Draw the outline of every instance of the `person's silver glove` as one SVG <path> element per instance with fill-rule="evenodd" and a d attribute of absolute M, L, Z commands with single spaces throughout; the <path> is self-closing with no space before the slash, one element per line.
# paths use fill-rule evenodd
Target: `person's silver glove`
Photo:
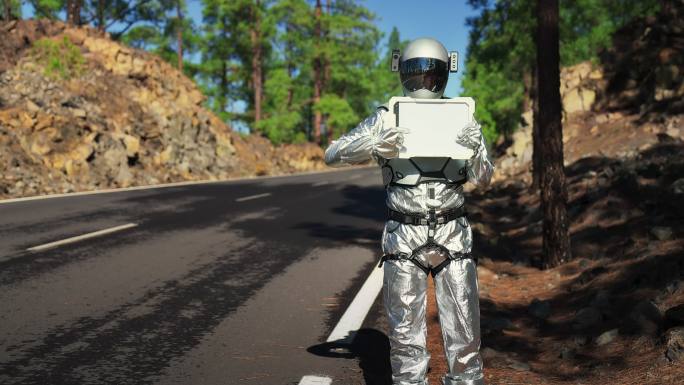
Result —
<path fill-rule="evenodd" d="M 372 153 L 375 155 L 386 159 L 397 158 L 403 147 L 404 135 L 410 131 L 406 128 L 396 127 L 382 127 L 377 135 L 373 137 L 372 146 Z"/>
<path fill-rule="evenodd" d="M 482 135 L 481 126 L 477 122 L 473 120 L 465 125 L 456 139 L 456 143 L 461 145 L 476 152 L 480 146 Z"/>

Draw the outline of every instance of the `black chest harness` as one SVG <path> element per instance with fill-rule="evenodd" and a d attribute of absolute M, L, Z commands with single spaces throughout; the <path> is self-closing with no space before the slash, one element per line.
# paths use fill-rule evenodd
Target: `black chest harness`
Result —
<path fill-rule="evenodd" d="M 434 240 L 435 231 L 438 224 L 445 224 L 460 217 L 465 217 L 467 213 L 463 205 L 459 207 L 438 213 L 434 209 L 430 209 L 426 215 L 408 214 L 393 210 L 389 208 L 387 210 L 388 219 L 404 224 L 413 225 L 428 225 L 428 234 L 427 241 L 422 245 L 413 250 L 409 256 L 404 253 L 383 255 L 378 266 L 379 268 L 387 260 L 400 260 L 405 259 L 410 261 L 422 270 L 426 274 L 430 274 L 434 277 L 452 261 L 460 259 L 473 258 L 472 253 L 453 253 L 445 247 Z M 434 199 L 434 187 L 429 187 L 428 192 L 429 198 Z M 427 260 L 419 258 L 422 256 L 427 256 Z"/>

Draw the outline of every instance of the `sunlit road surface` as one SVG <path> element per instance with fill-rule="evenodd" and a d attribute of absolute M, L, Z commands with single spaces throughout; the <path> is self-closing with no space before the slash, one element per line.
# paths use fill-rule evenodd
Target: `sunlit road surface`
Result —
<path fill-rule="evenodd" d="M 371 384 L 386 376 L 386 340 L 380 308 L 381 298 L 377 298 L 351 348 L 332 348 L 324 342 L 377 264 L 385 194 L 376 168 L 361 168 L 334 172 L 170 187 L 0 203 L 0 384 L 297 384 L 305 379 L 330 378 L 333 384 Z"/>

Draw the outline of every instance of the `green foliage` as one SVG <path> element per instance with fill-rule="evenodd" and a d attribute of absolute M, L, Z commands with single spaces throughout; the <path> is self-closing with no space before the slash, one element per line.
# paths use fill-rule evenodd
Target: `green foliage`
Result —
<path fill-rule="evenodd" d="M 372 98 L 381 104 L 386 102 L 393 96 L 403 95 L 398 73 L 390 71 L 392 49 L 398 49 L 403 50 L 410 41 L 400 39 L 400 35 L 398 30 L 395 26 L 391 32 L 386 43 L 384 55 L 380 56 L 373 70 L 372 78 L 375 85 L 375 93 Z"/>
<path fill-rule="evenodd" d="M 597 53 L 600 49 L 610 46 L 612 37 L 616 30 L 634 18 L 654 14 L 658 9 L 658 0 L 633 1 L 627 0 L 576 0 L 567 4 L 562 3 L 560 9 L 560 19 L 559 23 L 561 44 L 561 64 L 566 66 L 587 60 L 597 60 Z"/>
<path fill-rule="evenodd" d="M 462 85 L 467 95 L 475 98 L 477 102 L 476 118 L 482 127 L 487 143 L 493 143 L 501 132 L 505 131 L 509 127 L 514 127 L 518 120 L 521 112 L 521 105 L 524 91 L 522 81 L 516 82 L 506 78 L 503 71 L 490 67 L 486 64 L 478 63 L 473 60 L 468 60 L 468 72 L 478 74 L 464 77 Z"/>
<path fill-rule="evenodd" d="M 359 121 L 359 117 L 351 106 L 348 100 L 337 95 L 333 94 L 327 94 L 322 97 L 319 103 L 314 106 L 314 111 L 321 111 L 326 118 L 326 128 L 331 138 L 338 137 L 350 128 L 355 126 Z"/>
<path fill-rule="evenodd" d="M 65 36 L 61 41 L 57 41 L 47 38 L 40 39 L 34 42 L 32 52 L 36 57 L 38 62 L 44 69 L 45 76 L 53 78 L 67 79 L 81 75 L 84 64 L 84 59 L 79 48 L 75 45 Z"/>
<path fill-rule="evenodd" d="M 265 87 L 266 101 L 265 110 L 268 111 L 267 117 L 258 123 L 255 128 L 266 136 L 275 144 L 303 141 L 306 137 L 305 133 L 298 129 L 302 123 L 303 117 L 299 111 L 288 107 L 288 100 L 292 86 L 293 88 L 292 80 L 289 76 L 285 68 L 279 68 L 271 71 L 265 83 Z"/>
<path fill-rule="evenodd" d="M 58 12 L 65 7 L 67 1 L 63 0 L 29 0 L 26 2 L 33 7 L 35 16 L 38 18 L 58 19 Z"/>
<path fill-rule="evenodd" d="M 321 36 L 316 36 L 315 4 L 304 0 L 241 1 L 204 0 L 204 41 L 202 47 L 202 58 L 197 78 L 207 93 L 209 106 L 217 113 L 240 121 L 276 143 L 303 141 L 312 136 L 312 115 L 316 112 L 322 113 L 324 134 L 330 138 L 338 136 L 357 125 L 359 117 L 367 115 L 381 101 L 374 77 L 378 59 L 377 44 L 381 36 L 374 24 L 374 15 L 364 7 L 348 0 L 324 2 L 320 18 Z M 255 44 L 260 44 L 262 53 L 263 89 L 262 120 L 256 124 L 254 117 L 253 55 Z M 313 64 L 316 59 L 324 63 L 322 94 L 317 104 L 313 100 L 314 69 Z M 246 106 L 246 113 L 239 114 L 229 111 L 229 100 L 238 100 Z M 256 30 L 254 20 L 255 12 L 259 21 L 258 35 L 252 35 Z M 389 73 L 385 65 L 384 72 Z"/>
<path fill-rule="evenodd" d="M 470 32 L 468 54 L 463 82 L 464 94 L 475 98 L 477 105 L 476 115 L 483 127 L 487 139 L 491 142 L 501 134 L 509 135 L 516 127 L 530 89 L 536 62 L 536 48 L 534 42 L 536 30 L 535 0 L 530 0 L 469 0 L 470 5 L 481 11 L 480 15 L 469 20 Z M 658 9 L 658 0 L 646 0 L 637 2 L 626 0 L 578 0 L 560 2 L 560 47 L 561 65 L 566 66 L 587 60 L 597 61 L 599 50 L 610 45 L 612 37 L 616 30 L 634 18 L 653 13 Z"/>
<path fill-rule="evenodd" d="M 523 106 L 524 90 L 524 76 L 534 68 L 535 50 L 533 35 L 536 25 L 534 14 L 534 0 L 521 0 L 517 1 L 498 1 L 493 8 L 485 7 L 479 16 L 468 21 L 471 28 L 468 52 L 462 85 L 465 95 L 473 97 L 477 102 L 476 117 L 482 126 L 487 141 L 492 144 L 500 134 L 509 134 L 516 126 Z"/>
<path fill-rule="evenodd" d="M 2 17 L 9 16 L 10 19 L 21 19 L 22 15 L 21 0 L 3 0 L 2 11 Z M 9 8 L 8 6 L 9 15 L 5 15 L 5 3 L 8 2 Z"/>

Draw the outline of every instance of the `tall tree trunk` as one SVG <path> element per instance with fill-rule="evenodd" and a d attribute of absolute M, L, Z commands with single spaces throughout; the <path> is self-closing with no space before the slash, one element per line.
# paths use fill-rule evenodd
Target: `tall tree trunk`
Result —
<path fill-rule="evenodd" d="M 178 20 L 177 31 L 177 50 L 178 64 L 178 68 L 182 73 L 183 67 L 183 38 L 182 34 L 183 26 L 183 17 L 181 5 L 181 0 L 177 0 L 177 16 Z"/>
<path fill-rule="evenodd" d="M 81 24 L 80 12 L 81 10 L 81 0 L 67 0 L 67 23 L 71 25 L 78 26 Z"/>
<path fill-rule="evenodd" d="M 220 98 L 220 111 L 225 113 L 226 107 L 226 101 L 228 97 L 228 84 L 227 71 L 228 71 L 226 59 L 221 61 L 221 70 L 220 87 L 222 98 Z"/>
<path fill-rule="evenodd" d="M 98 29 L 100 32 L 104 32 L 105 28 L 105 1 L 107 0 L 98 0 L 97 7 L 97 11 Z"/>
<path fill-rule="evenodd" d="M 559 54 L 559 9 L 558 0 L 537 0 L 537 62 L 539 109 L 539 135 L 541 142 L 541 205 L 544 214 L 543 231 L 543 266 L 548 267 L 556 266 L 571 259 L 566 206 L 567 198 L 567 189 L 564 171 L 561 114 Z"/>
<path fill-rule="evenodd" d="M 262 82 L 263 78 L 262 71 L 262 53 L 261 36 L 259 10 L 260 1 L 256 0 L 252 7 L 252 17 L 253 27 L 250 32 L 252 47 L 252 80 L 254 88 L 254 120 L 255 124 L 261 120 L 262 98 Z"/>
<path fill-rule="evenodd" d="M 322 34 L 321 21 L 321 15 L 322 11 L 321 0 L 317 0 L 315 10 L 315 29 L 314 33 L 315 45 L 315 53 L 313 64 L 313 79 L 314 83 L 313 98 L 313 105 L 317 106 L 320 101 L 322 94 L 324 71 L 321 55 Z M 322 115 L 319 110 L 314 111 L 313 129 L 314 143 L 321 144 L 321 135 Z"/>
<path fill-rule="evenodd" d="M 4 3 L 3 12 L 3 19 L 6 21 L 10 21 L 12 18 L 12 4 L 11 0 L 4 0 L 3 5 Z"/>
<path fill-rule="evenodd" d="M 537 191 L 540 187 L 541 173 L 542 168 L 541 155 L 541 139 L 539 135 L 539 126 L 540 128 L 539 116 L 538 78 L 537 67 L 535 64 L 531 70 L 532 80 L 531 78 L 532 86 L 530 96 L 533 116 L 532 117 L 532 142 L 533 146 L 532 163 L 532 189 Z"/>
<path fill-rule="evenodd" d="M 329 81 L 331 77 L 331 67 L 330 58 L 326 55 L 323 62 L 324 70 L 324 75 L 322 87 L 325 88 Z M 324 39 L 326 43 L 329 42 L 330 27 L 327 23 L 323 29 L 322 27 Z M 327 12 L 328 16 L 331 16 L 332 8 L 331 0 L 327 0 L 326 3 Z"/>
<path fill-rule="evenodd" d="M 331 76 L 331 65 L 329 55 L 325 55 L 322 62 L 323 70 L 323 78 L 321 84 L 321 94 L 323 94 L 327 85 L 329 83 Z M 328 16 L 328 21 L 324 24 L 322 24 L 322 33 L 324 44 L 329 44 L 330 38 L 330 27 L 329 22 L 332 10 L 331 0 L 326 0 L 326 12 Z M 333 128 L 328 125 L 329 115 L 323 115 L 321 124 L 325 129 L 325 133 L 326 145 L 331 142 L 333 135 Z M 323 142 L 323 138 L 321 138 L 321 142 Z"/>
<path fill-rule="evenodd" d="M 294 69 L 295 69 L 292 54 L 293 48 L 291 43 L 288 39 L 286 46 L 287 70 L 288 76 L 290 83 L 288 90 L 287 101 L 286 105 L 287 107 L 287 111 L 289 111 L 294 99 L 294 79 L 293 81 Z M 286 31 L 288 35 L 292 33 L 293 29 L 292 25 L 288 20 L 286 27 Z"/>

